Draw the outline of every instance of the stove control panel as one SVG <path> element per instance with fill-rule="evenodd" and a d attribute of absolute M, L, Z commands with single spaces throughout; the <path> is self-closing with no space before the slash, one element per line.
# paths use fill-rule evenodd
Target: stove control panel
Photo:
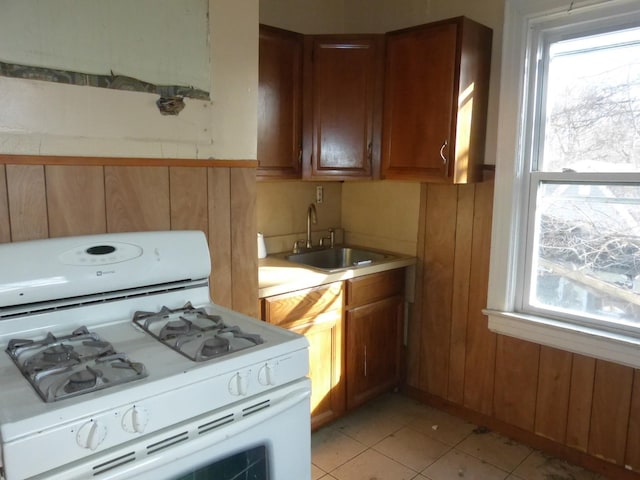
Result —
<path fill-rule="evenodd" d="M 104 265 L 122 262 L 136 258 L 141 256 L 143 252 L 142 248 L 136 245 L 119 242 L 112 242 L 108 243 L 102 243 L 81 245 L 71 250 L 69 250 L 59 255 L 59 259 L 61 263 L 74 266 L 91 266 Z"/>

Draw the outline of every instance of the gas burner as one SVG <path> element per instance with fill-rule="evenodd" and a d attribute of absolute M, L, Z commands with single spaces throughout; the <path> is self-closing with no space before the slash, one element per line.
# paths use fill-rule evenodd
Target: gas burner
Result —
<path fill-rule="evenodd" d="M 219 315 L 211 315 L 203 308 L 195 308 L 190 302 L 180 309 L 170 309 L 164 306 L 157 312 L 147 312 L 139 311 L 134 314 L 133 321 L 144 330 L 166 345 L 190 359 L 198 362 L 208 360 L 261 344 L 264 340 L 258 335 L 242 332 L 238 326 L 227 326 Z"/>
<path fill-rule="evenodd" d="M 93 369 L 89 367 L 74 373 L 68 377 L 68 381 L 64 387 L 64 391 L 67 393 L 75 393 L 84 390 L 93 388 L 96 384 L 97 378 L 102 376 L 102 372 Z"/>
<path fill-rule="evenodd" d="M 41 352 L 42 360 L 47 363 L 52 364 L 58 364 L 70 360 L 74 354 L 73 347 L 69 345 L 59 344 L 47 348 Z"/>
<path fill-rule="evenodd" d="M 173 338 L 191 332 L 195 327 L 192 322 L 181 316 L 178 320 L 172 320 L 167 322 L 162 328 L 159 334 L 160 339 L 164 341 L 165 340 Z"/>
<path fill-rule="evenodd" d="M 84 326 L 75 330 L 71 334 L 57 337 L 50 333 L 40 340 L 24 339 L 11 339 L 6 350 L 23 375 L 27 378 L 37 392 L 45 401 L 50 402 L 145 377 L 147 372 L 142 364 L 131 362 L 123 355 L 116 353 L 111 343 L 103 340 L 96 334 L 88 331 Z"/>

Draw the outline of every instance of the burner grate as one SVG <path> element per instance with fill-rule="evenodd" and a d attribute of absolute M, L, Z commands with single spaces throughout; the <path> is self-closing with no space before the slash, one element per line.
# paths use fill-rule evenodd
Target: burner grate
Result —
<path fill-rule="evenodd" d="M 118 354 L 110 343 L 101 339 L 97 334 L 88 331 L 86 327 L 80 327 L 68 335 L 55 337 L 51 332 L 40 340 L 26 339 L 14 339 L 10 340 L 6 351 L 24 376 L 44 401 L 51 402 L 105 388 L 145 377 L 147 373 L 143 364 L 131 361 L 123 354 Z"/>
<path fill-rule="evenodd" d="M 177 352 L 196 362 L 205 361 L 262 344 L 263 340 L 260 335 L 243 332 L 238 326 L 227 326 L 220 315 L 210 315 L 204 308 L 195 308 L 189 301 L 184 307 L 176 309 L 170 309 L 164 306 L 157 312 L 151 312 L 139 311 L 134 314 L 133 322 L 157 339 Z"/>

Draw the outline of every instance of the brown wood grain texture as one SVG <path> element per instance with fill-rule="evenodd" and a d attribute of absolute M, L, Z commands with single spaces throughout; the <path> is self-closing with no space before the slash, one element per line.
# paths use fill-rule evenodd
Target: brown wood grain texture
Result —
<path fill-rule="evenodd" d="M 447 165 L 443 164 L 439 151 L 446 141 L 443 154 L 449 157 L 449 151 L 453 152 L 452 124 L 455 119 L 452 110 L 454 102 L 454 88 L 456 77 L 456 53 L 457 25 L 453 22 L 387 34 L 387 44 L 383 125 L 383 176 L 387 178 L 415 178 L 447 181 Z M 425 112 L 438 112 L 431 115 Z M 433 71 L 439 72 L 434 76 Z"/>
<path fill-rule="evenodd" d="M 633 387 L 629 420 L 625 460 L 624 465 L 630 467 L 636 472 L 640 472 L 640 370 L 634 370 Z"/>
<path fill-rule="evenodd" d="M 97 234 L 106 232 L 106 214 L 105 203 L 104 170 L 101 166 L 68 166 L 46 165 L 45 169 L 49 227 L 49 236 L 54 237 L 77 235 Z"/>
<path fill-rule="evenodd" d="M 312 111 L 308 113 L 312 119 L 312 157 L 311 170 L 306 173 L 312 176 L 331 176 L 335 178 L 360 177 L 371 177 L 373 173 L 373 143 L 379 144 L 379 133 L 374 131 L 374 117 L 381 109 L 381 92 L 378 87 L 381 77 L 381 41 L 383 37 L 379 35 L 316 35 L 307 45 L 305 53 L 305 69 L 311 69 L 312 84 L 308 90 L 312 96 Z"/>
<path fill-rule="evenodd" d="M 311 429 L 315 430 L 342 415 L 346 406 L 344 372 L 344 354 L 343 319 L 341 310 L 332 310 L 324 313 L 315 318 L 312 322 L 299 324 L 291 328 L 292 331 L 305 335 L 309 342 L 309 354 L 310 370 L 309 374 L 312 384 L 311 409 Z"/>
<path fill-rule="evenodd" d="M 0 243 L 11 242 L 11 233 L 9 211 L 7 185 L 6 168 L 4 165 L 0 165 Z"/>
<path fill-rule="evenodd" d="M 422 350 L 424 367 L 421 371 L 421 383 L 430 394 L 446 397 L 448 380 L 451 321 L 451 309 L 453 285 L 453 273 L 457 201 L 457 187 L 438 185 L 429 185 L 426 218 L 426 229 L 424 251 L 424 280 Z"/>
<path fill-rule="evenodd" d="M 496 334 L 488 330 L 488 318 L 482 314 L 482 309 L 486 307 L 488 283 L 493 197 L 493 181 L 476 184 L 475 193 L 475 204 L 473 222 L 473 231 L 469 293 L 469 301 L 465 365 L 464 396 L 464 406 L 486 415 L 493 415 L 493 401 L 496 343 Z"/>
<path fill-rule="evenodd" d="M 207 233 L 208 221 L 208 190 L 207 176 L 203 169 L 190 167 L 171 167 L 169 171 L 170 193 L 170 217 L 172 230 L 198 230 Z"/>
<path fill-rule="evenodd" d="M 596 359 L 577 354 L 574 354 L 572 363 L 569 400 L 565 443 L 569 446 L 583 452 L 587 452 L 592 406 Z"/>
<path fill-rule="evenodd" d="M 426 220 L 427 194 L 428 188 L 427 184 L 423 183 L 420 190 L 420 198 L 418 232 L 415 274 L 415 300 L 413 304 L 410 303 L 407 329 L 407 352 L 406 379 L 407 385 L 417 388 L 421 388 L 420 381 L 420 371 L 423 363 L 422 358 L 422 308 L 424 293 L 423 283 L 424 260 L 424 247 L 426 231 Z"/>
<path fill-rule="evenodd" d="M 257 172 L 258 177 L 299 178 L 301 173 L 301 164 L 299 157 L 302 146 L 302 71 L 303 35 L 267 26 L 260 24 L 259 57 L 259 86 L 257 155 L 259 166 Z"/>
<path fill-rule="evenodd" d="M 401 296 L 389 297 L 367 305 L 363 305 L 347 311 L 346 322 L 346 353 L 347 408 L 351 409 L 360 405 L 398 384 L 400 373 L 399 353 L 401 348 L 401 343 L 403 300 Z"/>
<path fill-rule="evenodd" d="M 347 308 L 351 308 L 370 303 L 392 296 L 401 294 L 404 289 L 405 273 L 405 269 L 397 269 L 373 275 L 368 275 L 347 281 Z"/>
<path fill-rule="evenodd" d="M 48 234 L 47 207 L 46 197 L 44 167 L 36 165 L 6 165 L 8 199 L 12 241 L 18 241 L 47 238 Z"/>
<path fill-rule="evenodd" d="M 494 410 L 496 418 L 526 430 L 532 431 L 534 427 L 540 349 L 539 345 L 510 337 L 499 335 L 497 339 L 494 396 Z"/>
<path fill-rule="evenodd" d="M 619 465 L 624 465 L 626 450 L 627 436 L 630 414 L 634 372 L 632 368 L 597 359 L 596 363 L 588 449 L 588 453 Z"/>
<path fill-rule="evenodd" d="M 212 300 L 219 305 L 229 308 L 233 307 L 232 291 L 233 287 L 231 272 L 231 202 L 230 179 L 230 168 L 208 168 L 207 172 L 208 190 L 208 233 L 209 247 L 212 264 L 212 273 L 210 283 Z"/>
<path fill-rule="evenodd" d="M 542 346 L 540 350 L 540 357 L 537 394 L 535 417 L 535 433 L 559 442 L 565 441 L 571 381 L 571 372 L 573 355 L 569 352 L 549 347 Z"/>
<path fill-rule="evenodd" d="M 313 318 L 330 311 L 341 311 L 344 303 L 344 290 L 342 281 L 334 283 L 269 297 L 264 299 L 265 320 L 273 324 L 288 328 L 296 325 L 308 323 Z"/>
<path fill-rule="evenodd" d="M 256 170 L 252 168 L 235 168 L 230 171 L 231 214 L 232 298 L 233 309 L 257 318 L 259 314 L 256 307 L 256 298 L 258 298 L 258 282 L 257 273 L 258 269 L 257 246 L 256 197 Z"/>
<path fill-rule="evenodd" d="M 258 165 L 256 160 L 192 159 L 146 158 L 124 157 L 91 157 L 59 156 L 31 155 L 14 155 L 0 154 L 0 164 L 33 165 L 61 165 L 84 166 L 122 166 L 155 167 L 192 167 L 205 168 L 209 167 L 218 168 L 254 168 Z"/>
<path fill-rule="evenodd" d="M 459 404 L 463 404 L 464 398 L 464 385 L 467 329 L 470 285 L 471 253 L 473 234 L 473 224 L 475 185 L 465 185 L 458 188 L 458 197 L 456 221 L 456 232 L 454 262 L 453 291 L 450 350 L 449 357 L 449 375 L 447 397 L 449 401 Z"/>
<path fill-rule="evenodd" d="M 457 113 L 455 161 L 453 177 L 455 182 L 478 181 L 482 179 L 482 173 L 485 151 L 488 101 L 490 85 L 490 78 L 492 33 L 490 29 L 475 23 L 465 18 L 460 22 L 463 33 L 461 40 L 461 51 L 458 89 L 456 96 Z"/>
<path fill-rule="evenodd" d="M 169 181 L 168 168 L 162 167 L 136 167 L 106 166 L 105 171 L 105 184 L 107 228 L 109 232 L 170 230 Z"/>

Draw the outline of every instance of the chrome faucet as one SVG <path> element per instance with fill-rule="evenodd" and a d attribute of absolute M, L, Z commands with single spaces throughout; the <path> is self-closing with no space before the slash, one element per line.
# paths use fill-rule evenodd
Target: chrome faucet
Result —
<path fill-rule="evenodd" d="M 317 215 L 315 207 L 315 204 L 311 203 L 308 208 L 307 213 L 307 221 L 306 244 L 306 248 L 309 249 L 312 247 L 311 234 L 311 223 L 316 224 L 317 222 Z"/>

